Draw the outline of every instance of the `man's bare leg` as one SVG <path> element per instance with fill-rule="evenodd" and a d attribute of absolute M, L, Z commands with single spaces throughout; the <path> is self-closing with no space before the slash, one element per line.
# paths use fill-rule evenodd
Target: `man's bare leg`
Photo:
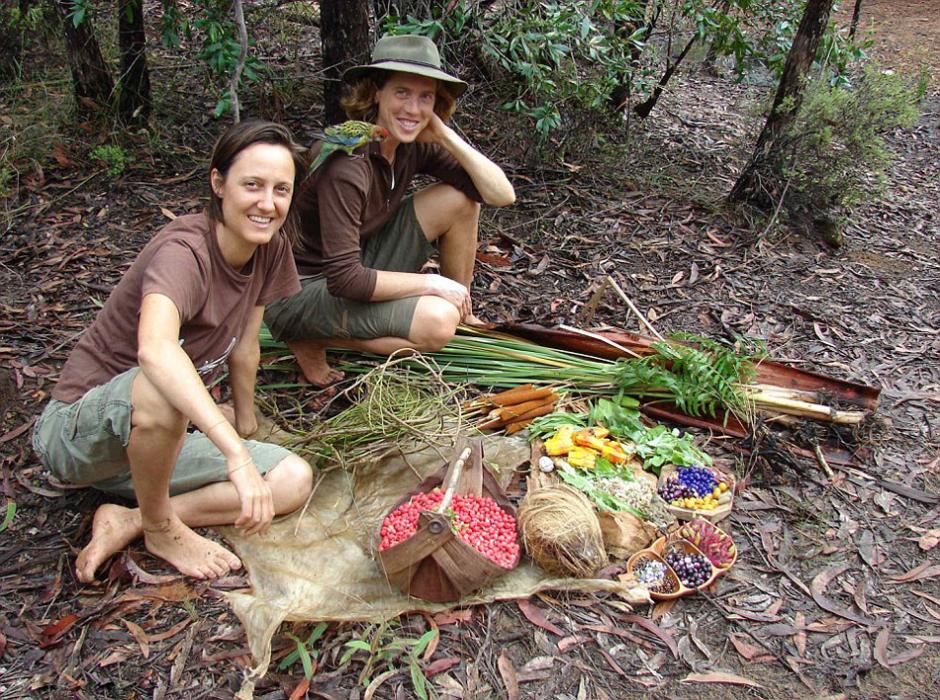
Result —
<path fill-rule="evenodd" d="M 80 553 L 76 562 L 76 572 L 80 581 L 91 582 L 99 565 L 143 535 L 141 512 L 139 508 L 129 508 L 114 504 L 103 504 L 96 512 L 93 520 L 92 539 Z M 181 522 L 190 527 L 200 527 L 231 524 L 240 516 L 241 506 L 237 492 L 231 482 L 218 482 L 170 499 L 174 512 Z M 308 464 L 299 457 L 292 455 L 283 460 L 265 475 L 265 479 L 271 487 L 276 515 L 292 512 L 304 504 L 312 487 L 312 473 Z"/>

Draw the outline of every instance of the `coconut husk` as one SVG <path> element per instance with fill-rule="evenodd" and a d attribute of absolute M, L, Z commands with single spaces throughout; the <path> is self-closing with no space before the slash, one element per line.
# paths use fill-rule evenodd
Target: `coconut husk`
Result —
<path fill-rule="evenodd" d="M 588 577 L 607 565 L 608 561 L 600 526 L 592 504 L 583 493 L 565 484 L 557 484 L 530 491 L 519 506 L 517 517 L 525 548 L 536 563 L 547 572 L 556 575 L 569 575 L 579 577 Z"/>

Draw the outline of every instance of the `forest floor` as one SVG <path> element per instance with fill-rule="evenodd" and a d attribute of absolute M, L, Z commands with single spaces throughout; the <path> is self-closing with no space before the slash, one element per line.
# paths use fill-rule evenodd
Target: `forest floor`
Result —
<path fill-rule="evenodd" d="M 873 55 L 894 70 L 928 69 L 933 78 L 918 127 L 889 138 L 894 161 L 884 191 L 872 192 L 853 213 L 839 250 L 765 219 L 753 224 L 721 203 L 760 127 L 753 108 L 761 90 L 687 70 L 645 124 L 633 124 L 627 164 L 613 169 L 603 153 L 586 150 L 551 168 L 533 166 L 520 132 L 507 131 L 498 113 L 474 101 L 457 116 L 459 125 L 502 164 L 517 187 L 517 205 L 483 216 L 480 262 L 473 289 L 477 313 L 488 320 L 593 326 L 607 324 L 636 330 L 636 321 L 610 291 L 592 311 L 588 303 L 602 278 L 611 275 L 661 332 L 685 331 L 722 339 L 741 333 L 764 338 L 772 358 L 815 372 L 881 387 L 881 403 L 873 419 L 853 439 L 860 449 L 858 463 L 828 479 L 814 461 L 785 462 L 774 452 L 757 459 L 735 458 L 748 483 L 728 524 L 740 547 L 740 560 L 710 593 L 635 611 L 655 625 L 638 626 L 609 598 L 569 594 L 467 609 L 435 617 L 441 639 L 425 670 L 439 694 L 468 698 L 554 698 L 935 698 L 940 681 L 940 420 L 940 221 L 940 54 L 940 1 L 866 1 L 862 26 L 875 28 Z M 88 538 L 91 515 L 103 497 L 89 490 L 65 491 L 50 483 L 29 446 L 29 431 L 75 339 L 145 241 L 173 213 L 199 210 L 205 198 L 204 160 L 218 127 L 169 65 L 163 72 L 154 128 L 122 142 L 137 158 L 113 178 L 85 151 L 105 138 L 86 123 L 70 133 L 50 131 L 40 164 L 21 174 L 19 196 L 3 205 L 10 227 L 0 238 L 0 446 L 3 498 L 17 509 L 0 536 L 0 693 L 5 698 L 230 698 L 250 661 L 242 626 L 225 604 L 220 591 L 248 583 L 238 575 L 212 585 L 187 581 L 167 585 L 159 575 L 171 573 L 138 544 L 116 559 L 98 586 L 83 586 L 73 578 L 74 555 Z M 250 107 L 287 122 L 299 137 L 308 137 L 319 116 L 304 70 L 317 54 L 309 38 L 280 67 L 286 78 Z M 344 642 L 366 636 L 369 627 L 332 624 L 318 644 L 318 666 L 307 697 L 340 698 L 368 696 L 354 671 L 339 664 Z M 255 691 L 264 700 L 287 699 L 303 678 L 300 664 L 272 670 Z M 373 697 L 414 697 L 406 663 L 400 660 Z M 287 632 L 305 639 L 314 625 L 297 623 L 280 629 L 273 642 L 276 661 L 294 648 Z M 394 634 L 415 639 L 431 624 L 424 616 L 409 616 Z M 0 105 L 12 119 L 29 100 Z M 27 89 L 66 92 L 64 82 Z"/>

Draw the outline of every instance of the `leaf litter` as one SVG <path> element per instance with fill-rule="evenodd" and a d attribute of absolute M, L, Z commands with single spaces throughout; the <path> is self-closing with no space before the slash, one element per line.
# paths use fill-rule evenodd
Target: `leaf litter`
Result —
<path fill-rule="evenodd" d="M 756 238 L 752 229 L 684 199 L 637 187 L 627 192 L 600 168 L 584 167 L 553 173 L 512 166 L 523 207 L 487 215 L 482 234 L 491 237 L 474 287 L 481 314 L 488 319 L 625 326 L 635 322 L 611 292 L 594 296 L 599 281 L 609 274 L 663 332 L 681 328 L 717 336 L 748 332 L 767 338 L 774 355 L 816 371 L 885 386 L 884 402 L 865 442 L 870 451 L 857 468 L 839 469 L 830 483 L 812 462 L 797 471 L 771 451 L 743 465 L 752 481 L 730 523 L 743 551 L 735 570 L 706 595 L 631 613 L 602 598 L 571 610 L 562 598 L 546 611 L 530 601 L 516 603 L 526 622 L 507 604 L 437 615 L 442 638 L 424 669 L 445 687 L 496 696 L 509 692 L 542 697 L 623 697 L 622 682 L 662 690 L 707 684 L 749 687 L 758 694 L 776 682 L 756 669 L 772 665 L 823 691 L 867 694 L 904 681 L 929 657 L 935 670 L 940 606 L 936 562 L 940 443 L 935 417 L 940 368 L 940 265 L 935 264 L 937 185 L 925 180 L 940 151 L 935 131 L 923 125 L 909 139 L 892 143 L 903 158 L 890 173 L 891 195 L 864 203 L 847 231 L 848 247 L 834 256 L 815 242 L 791 236 Z M 6 683 L 30 689 L 4 697 L 127 697 L 131 691 L 164 698 L 172 687 L 192 697 L 211 697 L 236 683 L 249 660 L 239 628 L 217 591 L 246 583 L 240 578 L 211 586 L 181 581 L 137 545 L 113 562 L 104 587 L 80 587 L 59 557 L 87 538 L 88 516 L 102 499 L 89 491 L 65 491 L 45 479 L 28 447 L 28 432 L 73 342 L 156 225 L 200 206 L 199 168 L 154 178 L 138 190 L 118 186 L 102 197 L 71 189 L 85 178 L 75 154 L 61 144 L 51 144 L 51 155 L 70 180 L 49 173 L 31 183 L 56 197 L 0 239 L 4 296 L 0 318 L 0 393 L 6 413 L 0 435 L 3 496 L 17 506 L 0 543 L 0 657 Z M 692 148 L 726 161 L 738 123 L 731 118 L 718 138 L 689 132 L 666 114 L 649 125 L 668 157 Z M 665 112 L 733 115 L 743 94 L 723 87 L 707 101 L 680 86 L 664 100 Z M 351 689 L 347 675 L 328 665 L 353 631 L 331 627 L 321 640 L 324 663 L 307 687 L 329 696 Z M 288 697 L 304 684 L 294 668 L 272 675 L 258 696 Z M 391 698 L 410 688 L 404 676 L 389 675 L 372 692 Z M 418 637 L 428 624 L 418 616 L 404 620 L 404 632 Z M 203 152 L 200 134 L 180 134 Z M 727 165 L 717 164 L 717 177 L 728 177 Z"/>

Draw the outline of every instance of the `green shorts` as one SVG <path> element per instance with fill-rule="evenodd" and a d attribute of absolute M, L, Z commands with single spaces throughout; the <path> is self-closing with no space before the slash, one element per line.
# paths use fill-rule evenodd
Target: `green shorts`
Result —
<path fill-rule="evenodd" d="M 328 292 L 326 279 L 322 274 L 301 279 L 302 290 L 295 295 L 266 307 L 264 320 L 276 340 L 283 341 L 310 339 L 408 337 L 419 296 L 379 302 L 362 302 L 333 296 Z M 436 249 L 428 242 L 415 214 L 413 197 L 406 197 L 397 212 L 381 231 L 367 241 L 361 255 L 362 265 L 373 269 L 402 272 L 418 272 Z"/>
<path fill-rule="evenodd" d="M 134 491 L 127 455 L 127 446 L 130 438 L 132 410 L 131 388 L 139 368 L 133 368 L 90 390 L 82 398 L 71 404 L 52 399 L 33 428 L 32 443 L 43 464 L 57 478 L 66 483 L 89 486 L 102 491 L 133 499 Z M 227 480 L 226 459 L 206 436 L 197 431 L 186 435 L 171 478 L 169 491 L 171 495 L 189 492 L 209 484 Z M 247 440 L 245 444 L 260 473 L 265 474 L 292 453 L 277 445 Z"/>

